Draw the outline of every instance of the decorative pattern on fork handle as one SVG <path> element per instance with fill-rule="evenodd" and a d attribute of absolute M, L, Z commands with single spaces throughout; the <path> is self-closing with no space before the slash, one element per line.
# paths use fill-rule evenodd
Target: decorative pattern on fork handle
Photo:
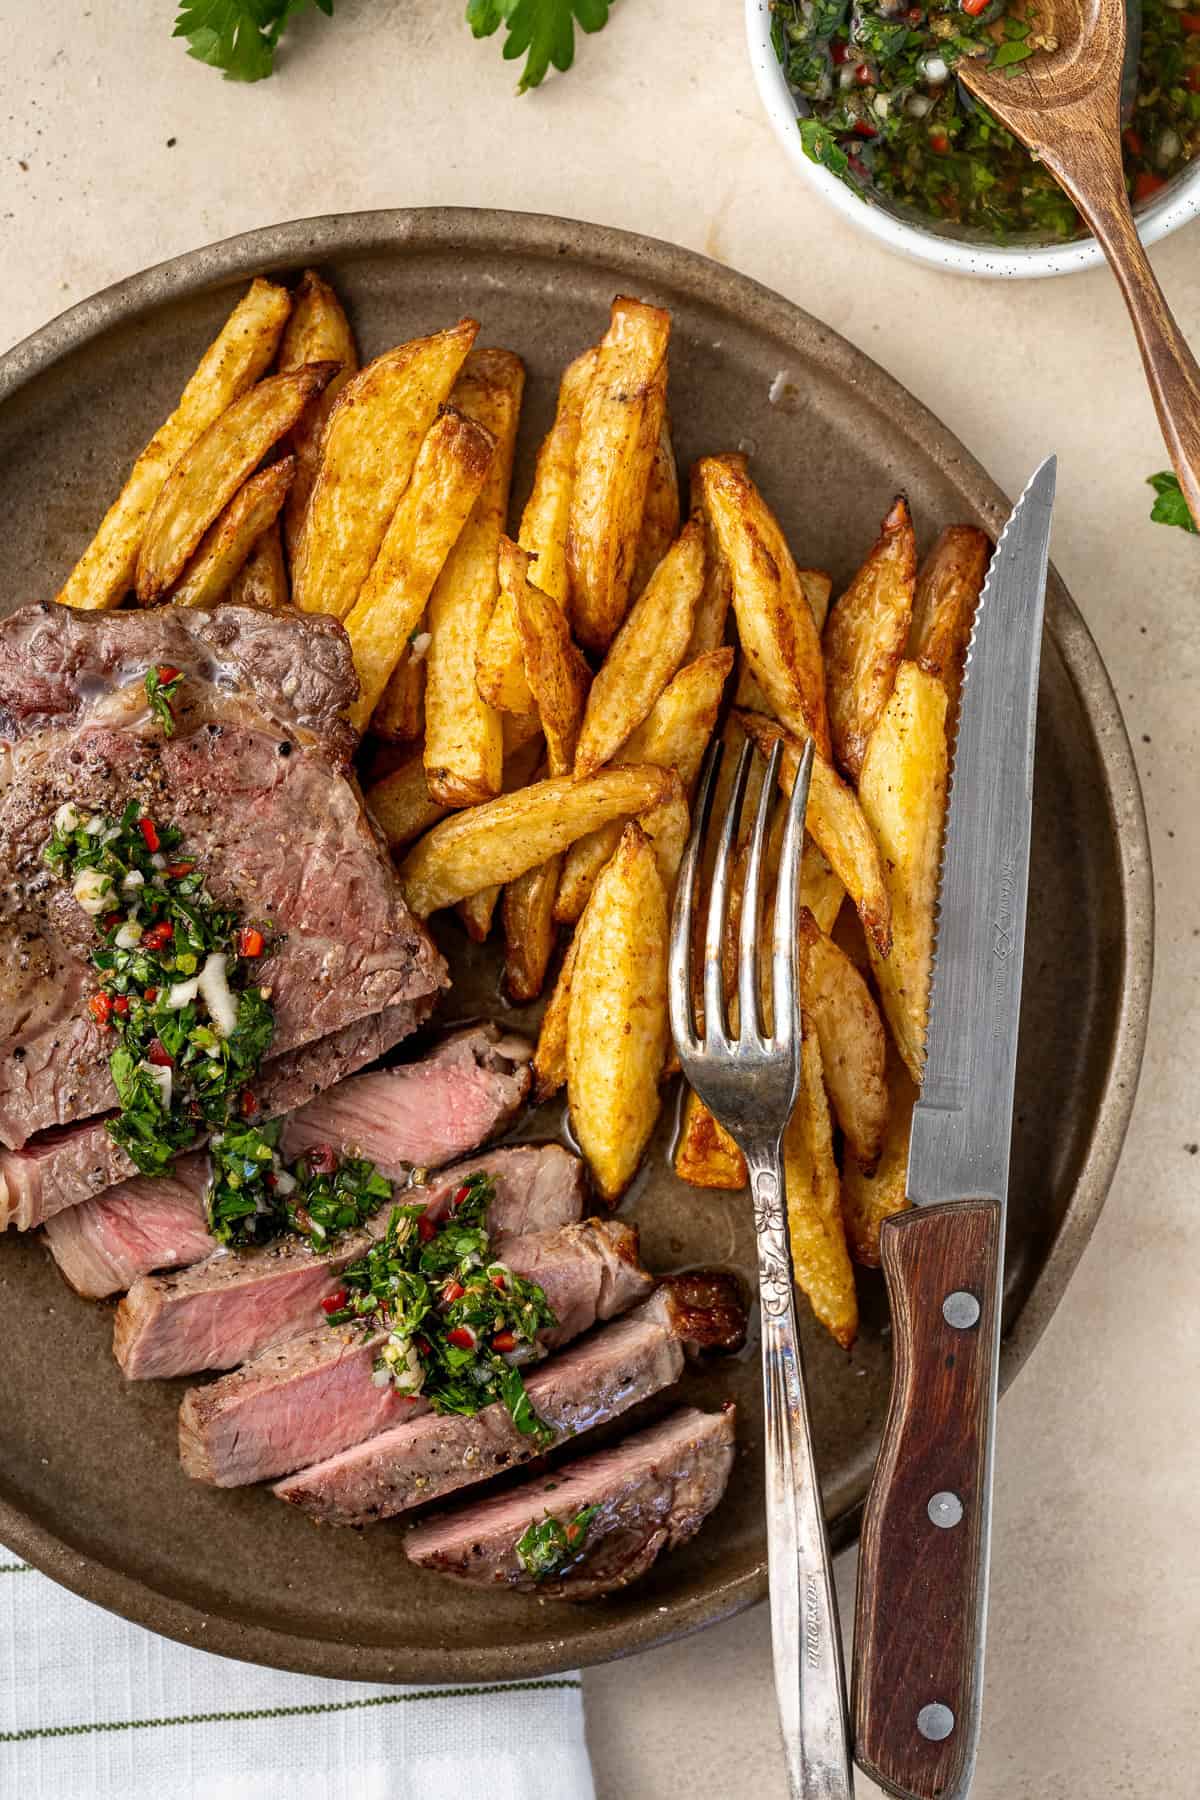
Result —
<path fill-rule="evenodd" d="M 760 1164 L 751 1170 L 750 1179 L 753 1214 L 758 1240 L 760 1303 L 763 1316 L 782 1318 L 793 1310 L 792 1277 L 787 1231 L 782 1171 L 778 1163 Z"/>

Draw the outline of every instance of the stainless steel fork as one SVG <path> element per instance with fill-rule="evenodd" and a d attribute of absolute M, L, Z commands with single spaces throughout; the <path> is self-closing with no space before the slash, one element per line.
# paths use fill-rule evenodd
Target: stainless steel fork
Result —
<path fill-rule="evenodd" d="M 809 741 L 801 758 L 788 808 L 777 881 L 772 953 L 772 1028 L 768 1033 L 762 1017 L 758 952 L 765 842 L 783 747 L 778 741 L 772 750 L 749 845 L 739 929 L 737 1036 L 729 1033 L 721 962 L 733 854 L 754 746 L 746 744 L 739 762 L 713 868 L 703 959 L 703 1038 L 696 1032 L 690 967 L 695 890 L 722 746 L 711 747 L 697 794 L 692 829 L 680 872 L 672 923 L 669 981 L 672 1030 L 684 1075 L 699 1097 L 735 1139 L 746 1158 L 758 1245 L 765 1415 L 768 1554 L 774 1673 L 792 1800 L 847 1800 L 853 1793 L 842 1655 L 833 1579 L 798 1344 L 781 1145 L 800 1085 L 801 1022 L 798 987 L 799 868 L 813 751 Z"/>

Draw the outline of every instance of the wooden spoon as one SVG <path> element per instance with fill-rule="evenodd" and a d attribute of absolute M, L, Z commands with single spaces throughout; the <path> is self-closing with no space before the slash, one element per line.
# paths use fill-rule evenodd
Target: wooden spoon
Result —
<path fill-rule="evenodd" d="M 1033 152 L 1067 192 L 1104 251 L 1120 285 L 1133 324 L 1163 436 L 1193 516 L 1200 522 L 1200 369 L 1175 321 L 1137 235 L 1125 184 L 1119 138 L 1122 67 L 1126 41 L 1125 0 L 1036 0 L 1037 31 L 1057 39 L 1058 48 L 1005 70 L 988 67 L 982 60 L 963 59 L 955 73 L 1001 122 Z"/>

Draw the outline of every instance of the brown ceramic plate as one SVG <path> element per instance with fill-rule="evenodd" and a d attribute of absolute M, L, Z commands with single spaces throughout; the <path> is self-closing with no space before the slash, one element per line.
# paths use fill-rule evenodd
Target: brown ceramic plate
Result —
<path fill-rule="evenodd" d="M 994 530 L 1008 505 L 953 436 L 865 356 L 785 300 L 698 256 L 645 239 L 545 218 L 485 211 L 354 214 L 275 227 L 179 258 L 78 306 L 0 360 L 0 591 L 7 607 L 52 594 L 249 274 L 322 267 L 347 301 L 367 354 L 470 313 L 483 319 L 483 341 L 513 346 L 526 360 L 531 380 L 522 431 L 524 481 L 564 362 L 601 331 L 613 293 L 628 290 L 671 308 L 673 424 L 683 467 L 700 452 L 742 447 L 803 558 L 847 578 L 895 490 L 906 489 L 924 542 L 945 522 L 973 519 Z M 340 1534 L 317 1530 L 261 1489 L 221 1493 L 187 1482 L 175 1458 L 175 1413 L 183 1384 L 124 1384 L 109 1353 L 110 1312 L 69 1294 L 37 1240 L 0 1240 L 5 1352 L 0 1395 L 0 1540 L 74 1590 L 154 1629 L 225 1654 L 329 1676 L 426 1681 L 529 1676 L 612 1658 L 705 1625 L 761 1598 L 766 1588 L 758 1369 L 754 1353 L 687 1377 L 687 1399 L 739 1401 L 741 1453 L 726 1501 L 700 1537 L 624 1595 L 586 1609 L 463 1592 L 406 1564 L 397 1525 Z M 1125 730 L 1094 644 L 1060 581 L 1052 577 L 1042 678 L 1028 952 L 1006 1277 L 1006 1381 L 1038 1338 L 1092 1230 L 1113 1172 L 1132 1100 L 1145 1029 L 1152 905 L 1145 823 Z M 849 1357 L 814 1330 L 805 1344 L 828 1514 L 837 1546 L 853 1541 L 885 1410 L 889 1376 L 886 1302 L 877 1276 L 864 1278 L 861 1341 Z M 754 1259 L 747 1209 L 734 1197 L 682 1190 L 668 1170 L 668 1120 L 629 1203 L 654 1268 L 722 1261 L 751 1276 Z M 468 964 L 451 925 L 458 986 L 449 1010 L 500 1009 L 493 969 Z"/>

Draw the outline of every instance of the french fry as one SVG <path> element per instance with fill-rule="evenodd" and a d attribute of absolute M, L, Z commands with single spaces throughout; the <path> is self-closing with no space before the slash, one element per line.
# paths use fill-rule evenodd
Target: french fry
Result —
<path fill-rule="evenodd" d="M 501 588 L 513 599 L 522 649 L 523 667 L 545 736 L 550 774 L 566 775 L 572 768 L 591 675 L 587 664 L 573 643 L 565 613 L 530 580 L 533 558 L 509 539 L 501 537 L 499 555 Z"/>
<path fill-rule="evenodd" d="M 292 310 L 280 345 L 278 367 L 284 372 L 311 363 L 330 361 L 338 363 L 338 370 L 321 394 L 312 400 L 291 433 L 291 447 L 297 462 L 296 476 L 285 505 L 283 522 L 289 558 L 296 557 L 300 534 L 320 460 L 323 435 L 334 401 L 360 365 L 352 329 L 335 291 L 312 269 L 306 271 L 294 292 Z"/>
<path fill-rule="evenodd" d="M 541 993 L 555 940 L 554 905 L 561 865 L 561 856 L 557 855 L 531 869 L 503 888 L 502 919 L 506 943 L 505 982 L 508 995 L 515 1003 L 528 1003 Z"/>
<path fill-rule="evenodd" d="M 363 730 L 426 607 L 433 585 L 480 492 L 493 454 L 494 440 L 486 429 L 447 405 L 433 425 L 420 449 L 410 482 L 392 518 L 372 568 L 345 623 L 360 680 L 360 695 L 348 713 L 353 724 Z"/>
<path fill-rule="evenodd" d="M 628 824 L 616 854 L 601 875 L 580 925 L 569 1000 L 566 1055 L 568 1108 L 573 1133 L 590 1166 L 599 1194 L 613 1204 L 633 1177 L 660 1110 L 659 1079 L 668 1048 L 667 987 L 668 907 L 652 849 L 637 823 Z"/>
<path fill-rule="evenodd" d="M 848 956 L 818 927 L 811 913 L 800 911 L 801 1004 L 812 1021 L 820 1043 L 823 1072 L 832 1105 L 850 1152 L 865 1169 L 874 1168 L 881 1154 L 887 1126 L 886 1034 L 870 989 Z"/>
<path fill-rule="evenodd" d="M 744 1157 L 734 1141 L 695 1093 L 688 1088 L 685 1097 L 680 1131 L 673 1159 L 676 1176 L 694 1186 L 734 1191 L 745 1188 L 748 1179 Z"/>
<path fill-rule="evenodd" d="M 851 1349 L 858 1329 L 857 1298 L 841 1209 L 839 1177 L 833 1153 L 830 1117 L 825 1091 L 819 1040 L 815 1027 L 806 1018 L 802 1045 L 800 1093 L 783 1141 L 783 1158 L 794 1280 L 808 1298 L 816 1317 L 844 1349 Z"/>
<path fill-rule="evenodd" d="M 800 872 L 800 901 L 812 914 L 819 929 L 827 935 L 831 934 L 846 894 L 844 885 L 813 838 L 806 833 L 802 852 Z"/>
<path fill-rule="evenodd" d="M 325 612 L 344 620 L 356 604 L 384 542 L 391 519 L 411 480 L 422 445 L 450 391 L 479 328 L 477 322 L 466 318 L 448 330 L 398 346 L 369 363 L 343 387 L 327 421 L 321 444 L 321 458 L 292 565 L 293 599 L 302 610 Z"/>
<path fill-rule="evenodd" d="M 505 520 L 525 373 L 520 359 L 506 349 L 475 349 L 468 355 L 452 394 L 452 402 L 494 437 L 496 448 L 473 509 L 450 552 L 429 598 L 428 618 L 432 639 L 427 658 L 425 709 L 425 759 L 432 794 L 446 805 L 465 806 L 492 798 L 501 790 L 503 755 L 501 715 L 482 698 L 476 684 L 476 658 L 498 595 L 498 552 Z"/>
<path fill-rule="evenodd" d="M 810 608 L 818 634 L 822 633 L 827 618 L 832 587 L 832 578 L 827 572 L 816 569 L 802 568 L 797 570 L 797 576 Z"/>
<path fill-rule="evenodd" d="M 541 1105 L 564 1085 L 567 1073 L 566 1060 L 567 1032 L 571 988 L 579 938 L 577 932 L 569 943 L 549 1000 L 544 1009 L 533 1060 L 535 1100 Z"/>
<path fill-rule="evenodd" d="M 372 735 L 386 742 L 405 743 L 423 740 L 425 723 L 426 660 L 430 639 L 425 616 L 418 622 L 395 667 L 371 716 L 370 729 Z"/>
<path fill-rule="evenodd" d="M 909 1072 L 919 1084 L 923 1072 L 934 917 L 947 796 L 948 754 L 946 730 L 947 696 L 939 678 L 907 660 L 898 669 L 892 695 L 869 741 L 859 781 L 859 801 L 882 854 L 890 894 L 893 938 L 889 957 L 872 956 L 872 965 L 887 1019 Z"/>
<path fill-rule="evenodd" d="M 400 766 L 368 789 L 365 796 L 367 806 L 393 851 L 404 849 L 446 815 L 447 809 L 437 803 L 429 793 L 424 767 L 422 750 L 418 747 L 412 751 Z"/>
<path fill-rule="evenodd" d="M 654 852 L 661 879 L 669 900 L 673 895 L 675 882 L 690 830 L 690 810 L 683 786 L 676 771 L 667 770 L 669 786 L 664 797 L 640 815 L 638 822 Z"/>
<path fill-rule="evenodd" d="M 916 570 L 915 538 L 907 503 L 901 494 L 884 519 L 880 536 L 858 573 L 830 611 L 822 638 L 831 733 L 836 761 L 852 779 L 858 778 L 868 739 L 892 692 L 897 668 L 907 644 L 912 613 Z"/>
<path fill-rule="evenodd" d="M 533 712 L 529 714 L 515 714 L 503 713 L 502 718 L 502 736 L 507 769 L 508 759 L 532 743 L 542 744 L 541 724 L 537 714 Z"/>
<path fill-rule="evenodd" d="M 583 403 L 595 368 L 597 353 L 593 348 L 583 353 L 565 371 L 560 384 L 555 420 L 539 450 L 531 492 L 523 513 L 517 543 L 537 559 L 534 569 L 537 586 L 564 611 L 567 605 L 566 534 Z M 534 708 L 526 677 L 514 597 L 502 585 L 477 658 L 476 677 L 481 695 L 493 706 L 507 713 L 528 713 Z"/>
<path fill-rule="evenodd" d="M 918 1091 L 895 1046 L 889 1042 L 887 1068 L 889 1115 L 881 1153 L 873 1173 L 866 1173 L 852 1156 L 846 1158 L 842 1189 L 842 1208 L 848 1242 L 855 1261 L 866 1267 L 879 1267 L 879 1230 L 884 1219 L 909 1209 L 907 1194 L 907 1169 L 912 1115 Z"/>
<path fill-rule="evenodd" d="M 230 587 L 228 598 L 230 603 L 248 606 L 262 610 L 277 610 L 290 608 L 290 596 L 279 525 L 277 521 L 257 539 Z"/>
<path fill-rule="evenodd" d="M 958 525 L 945 529 L 924 561 L 918 577 L 907 656 L 943 682 L 948 696 L 948 721 L 955 721 L 967 647 L 992 545 L 985 533 L 972 526 Z"/>
<path fill-rule="evenodd" d="M 458 901 L 456 910 L 470 938 L 477 943 L 484 943 L 490 935 L 494 913 L 504 891 L 501 884 L 497 883 Z M 503 786 L 505 792 L 514 792 L 526 786 L 542 763 L 542 745 L 539 733 L 517 744 L 505 757 Z"/>
<path fill-rule="evenodd" d="M 731 459 L 718 457 L 702 459 L 697 472 L 706 509 L 731 574 L 733 603 L 742 651 L 776 718 L 797 738 L 812 735 L 818 751 L 828 759 L 830 747 L 821 647 L 811 610 L 782 531 L 752 481 Z"/>
<path fill-rule="evenodd" d="M 820 755 L 814 759 L 807 822 L 808 829 L 854 902 L 864 926 L 881 959 L 888 955 L 892 941 L 892 902 L 879 847 L 856 794 Z M 778 737 L 785 741 L 780 776 L 785 793 L 790 794 L 798 765 L 801 745 L 780 725 L 759 715 L 746 713 L 735 716 L 765 757 Z"/>
<path fill-rule="evenodd" d="M 732 578 L 728 562 L 721 549 L 720 542 L 704 503 L 704 487 L 701 464 L 696 462 L 691 469 L 689 483 L 689 500 L 690 514 L 703 520 L 705 531 L 705 582 L 697 608 L 687 655 L 688 661 L 722 646 L 725 642 L 727 621 L 733 597 Z M 748 460 L 743 453 L 728 453 L 720 459 L 743 476 L 748 471 Z"/>
<path fill-rule="evenodd" d="M 695 608 L 703 580 L 704 553 L 702 528 L 698 521 L 690 521 L 627 616 L 591 686 L 575 758 L 576 776 L 586 777 L 609 761 L 646 717 L 680 665 L 690 637 Z"/>
<path fill-rule="evenodd" d="M 209 426 L 259 380 L 273 359 L 290 311 L 291 298 L 286 289 L 259 278 L 252 283 L 201 360 L 172 413 L 138 457 L 120 493 L 58 595 L 58 602 L 86 611 L 114 608 L 132 587 L 138 555 L 150 514 L 172 469 Z"/>
<path fill-rule="evenodd" d="M 210 607 L 227 594 L 258 540 L 273 527 L 295 475 L 295 458 L 289 455 L 253 476 L 239 489 L 203 537 L 181 580 L 170 595 L 171 604 L 187 607 Z"/>
<path fill-rule="evenodd" d="M 665 369 L 662 383 L 664 402 L 658 435 L 652 459 L 634 565 L 631 595 L 634 600 L 642 592 L 679 533 L 681 521 L 678 474 L 665 405 Z M 653 420 L 653 408 L 647 410 L 647 420 Z"/>
<path fill-rule="evenodd" d="M 276 442 L 288 433 L 310 400 L 321 392 L 335 370 L 335 364 L 316 364 L 285 374 L 268 377 L 233 402 L 182 454 L 162 486 L 146 524 L 137 560 L 135 583 L 139 603 L 149 605 L 169 592 L 208 528 Z"/>
<path fill-rule="evenodd" d="M 513 881 L 528 869 L 560 853 L 571 842 L 615 816 L 639 813 L 666 796 L 671 784 L 665 772 L 647 766 L 603 770 L 583 782 L 567 777 L 549 778 L 443 820 L 408 852 L 399 873 L 410 908 L 421 918 L 493 883 Z"/>
<path fill-rule="evenodd" d="M 571 617 L 576 636 L 586 649 L 604 651 L 617 633 L 628 606 L 647 487 L 658 438 L 645 430 L 647 408 L 661 408 L 664 392 L 660 377 L 666 358 L 671 323 L 666 311 L 620 296 L 613 303 L 609 328 L 600 346 L 594 373 L 583 406 L 567 537 Z"/>

